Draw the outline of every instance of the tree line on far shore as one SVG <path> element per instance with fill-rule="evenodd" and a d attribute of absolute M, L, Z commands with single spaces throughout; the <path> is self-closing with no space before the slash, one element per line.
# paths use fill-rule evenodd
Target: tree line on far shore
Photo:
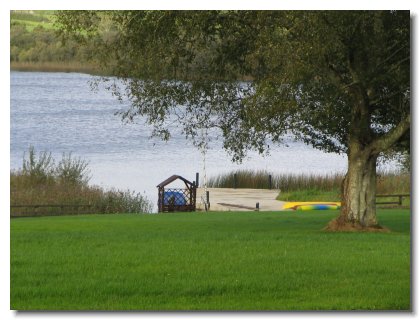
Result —
<path fill-rule="evenodd" d="M 80 71 L 94 73 L 95 67 L 94 63 L 90 60 L 94 47 L 94 43 L 82 47 L 72 40 L 63 42 L 56 29 L 53 24 L 53 15 L 42 15 L 36 12 L 19 12 L 11 11 L 10 39 L 10 61 L 12 69 L 21 70 L 63 71 Z"/>

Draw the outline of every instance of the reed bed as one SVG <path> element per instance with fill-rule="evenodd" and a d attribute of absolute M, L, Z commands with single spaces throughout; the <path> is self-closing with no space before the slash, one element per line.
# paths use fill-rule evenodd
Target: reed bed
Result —
<path fill-rule="evenodd" d="M 387 171 L 385 172 L 379 172 L 377 178 L 377 194 L 399 194 L 410 193 L 411 187 L 411 177 L 410 173 L 398 172 Z"/>
<path fill-rule="evenodd" d="M 147 213 L 152 211 L 152 203 L 141 194 L 128 190 L 105 190 L 97 186 L 71 184 L 54 180 L 43 183 L 34 183 L 26 176 L 19 172 L 14 172 L 10 174 L 11 184 L 11 206 L 28 206 L 26 207 L 11 207 L 11 216 L 27 216 L 38 215 L 42 216 L 51 215 L 85 214 L 96 213 Z M 49 205 L 52 207 L 47 207 L 33 208 L 37 205 Z M 56 206 L 64 206 L 61 209 Z"/>
<path fill-rule="evenodd" d="M 152 204 L 144 195 L 128 190 L 105 190 L 97 186 L 88 185 L 89 177 L 88 163 L 81 159 L 72 157 L 70 153 L 64 156 L 57 164 L 49 152 L 41 152 L 37 154 L 34 149 L 30 148 L 28 156 L 24 158 L 22 168 L 10 172 L 10 190 L 11 216 L 54 215 L 62 215 L 80 213 L 147 213 L 152 211 Z"/>
<path fill-rule="evenodd" d="M 281 191 L 278 199 L 289 201 L 295 200 L 300 201 L 316 201 L 320 200 L 325 201 L 339 201 L 342 182 L 344 178 L 344 173 L 318 174 L 290 174 L 274 173 L 263 170 L 240 170 L 211 177 L 208 180 L 208 187 L 219 188 L 244 188 L 267 189 L 270 187 L 270 180 L 269 176 L 271 176 L 271 188 L 276 189 Z M 410 193 L 411 177 L 409 173 L 386 171 L 378 173 L 377 184 L 377 194 L 393 194 Z"/>
<path fill-rule="evenodd" d="M 333 190 L 340 187 L 344 175 L 339 173 L 323 175 L 309 174 L 276 174 L 263 170 L 237 170 L 239 171 L 230 172 L 226 174 L 222 174 L 208 178 L 208 186 L 216 188 L 246 188 L 265 189 L 269 188 L 269 177 L 271 174 L 271 188 L 286 191 L 309 189 L 315 188 L 321 190 Z"/>

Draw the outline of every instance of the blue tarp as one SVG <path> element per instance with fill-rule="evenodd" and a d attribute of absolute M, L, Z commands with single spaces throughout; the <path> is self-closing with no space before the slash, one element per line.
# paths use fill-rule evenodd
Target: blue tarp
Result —
<path fill-rule="evenodd" d="M 163 204 L 166 205 L 172 204 L 173 203 L 175 205 L 186 205 L 187 203 L 183 193 L 178 191 L 165 191 L 164 194 Z M 173 202 L 172 203 L 171 198 L 173 198 Z"/>

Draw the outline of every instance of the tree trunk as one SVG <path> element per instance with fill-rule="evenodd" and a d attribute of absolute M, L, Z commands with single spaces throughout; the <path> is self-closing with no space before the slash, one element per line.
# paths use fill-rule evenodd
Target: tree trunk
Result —
<path fill-rule="evenodd" d="M 378 155 L 366 150 L 362 150 L 358 151 L 350 151 L 348 155 L 348 171 L 343 181 L 342 190 L 342 202 L 341 211 L 339 217 L 329 223 L 326 230 L 341 230 L 345 231 L 360 230 L 377 230 L 382 229 L 378 224 L 376 216 L 376 208 L 375 204 L 376 196 L 376 165 Z"/>
<path fill-rule="evenodd" d="M 342 203 L 342 208 L 340 217 L 344 222 L 348 222 L 366 227 L 377 225 L 375 202 L 376 192 L 376 164 L 377 156 L 373 155 L 368 156 L 360 154 L 361 155 L 356 154 L 349 157 L 347 174 L 343 182 Z"/>

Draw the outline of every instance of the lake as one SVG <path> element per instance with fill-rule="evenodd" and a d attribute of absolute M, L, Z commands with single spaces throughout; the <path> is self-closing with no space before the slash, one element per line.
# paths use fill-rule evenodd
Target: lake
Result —
<path fill-rule="evenodd" d="M 154 203 L 158 202 L 156 185 L 176 173 L 192 181 L 198 171 L 203 178 L 203 158 L 201 152 L 180 134 L 174 134 L 170 141 L 164 142 L 157 139 L 150 139 L 151 129 L 140 120 L 133 124 L 123 124 L 119 116 L 114 115 L 116 111 L 127 108 L 128 103 L 120 102 L 102 87 L 97 92 L 91 91 L 90 82 L 94 77 L 89 75 L 73 73 L 19 72 L 11 71 L 11 91 L 10 112 L 11 118 L 10 165 L 12 170 L 21 167 L 23 155 L 30 145 L 34 146 L 36 151 L 50 151 L 58 160 L 65 151 L 88 161 L 92 178 L 90 183 L 109 188 L 128 189 L 143 193 Z M 318 174 L 344 172 L 347 167 L 347 157 L 342 155 L 324 153 L 300 142 L 294 142 L 291 138 L 287 145 L 271 147 L 270 157 L 263 157 L 252 151 L 242 164 L 231 163 L 229 155 L 221 148 L 221 141 L 214 141 L 206 157 L 206 169 L 207 177 L 240 169 L 266 170 L 274 173 L 314 173 Z"/>

